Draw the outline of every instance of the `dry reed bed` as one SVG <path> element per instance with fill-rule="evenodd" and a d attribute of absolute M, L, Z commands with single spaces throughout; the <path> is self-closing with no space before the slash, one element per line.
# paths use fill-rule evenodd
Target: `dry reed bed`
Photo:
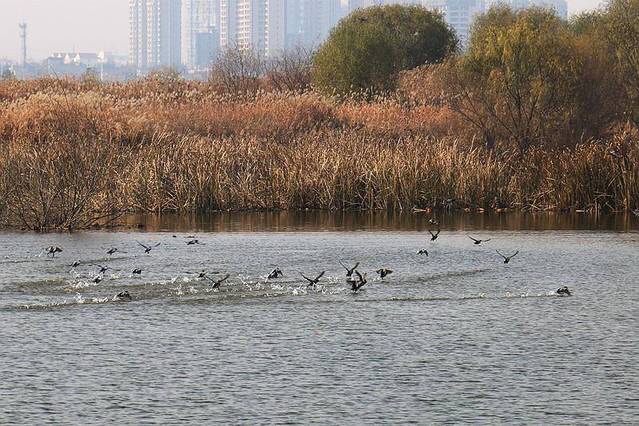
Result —
<path fill-rule="evenodd" d="M 37 230 L 83 228 L 126 211 L 182 211 L 244 209 L 410 209 L 414 207 L 500 208 L 549 208 L 620 209 L 637 207 L 639 196 L 639 135 L 636 129 L 620 129 L 610 141 L 582 144 L 573 149 L 547 151 L 537 148 L 522 155 L 502 148 L 490 151 L 474 141 L 447 109 L 423 105 L 408 106 L 394 99 L 381 99 L 368 104 L 351 101 L 338 104 L 314 94 L 260 94 L 249 96 L 223 96 L 210 92 L 200 83 L 175 83 L 180 86 L 172 93 L 151 82 L 105 85 L 40 81 L 0 83 L 0 218 L 6 224 Z M 607 154 L 612 147 L 620 153 L 616 157 Z"/>

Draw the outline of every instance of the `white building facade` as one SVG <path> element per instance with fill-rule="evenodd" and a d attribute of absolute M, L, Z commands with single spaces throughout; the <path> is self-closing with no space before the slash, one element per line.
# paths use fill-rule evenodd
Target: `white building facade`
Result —
<path fill-rule="evenodd" d="M 143 74 L 152 69 L 160 67 L 179 67 L 181 63 L 181 0 L 129 0 L 130 20 L 130 40 L 129 59 L 130 63 L 136 67 L 138 74 Z"/>

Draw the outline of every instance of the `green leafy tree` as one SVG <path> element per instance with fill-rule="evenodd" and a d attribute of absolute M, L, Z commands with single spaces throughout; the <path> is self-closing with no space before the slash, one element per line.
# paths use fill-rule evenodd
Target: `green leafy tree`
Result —
<path fill-rule="evenodd" d="M 505 140 L 514 143 L 522 153 L 534 144 L 554 141 L 559 137 L 567 139 L 570 128 L 572 107 L 570 103 L 579 87 L 581 67 L 580 59 L 575 52 L 575 39 L 565 22 L 556 17 L 552 10 L 535 8 L 516 12 L 504 5 L 489 10 L 486 14 L 478 18 L 472 30 L 468 50 L 463 56 L 448 63 L 442 70 L 450 106 L 482 132 L 489 147 L 494 146 L 496 140 Z"/>
<path fill-rule="evenodd" d="M 626 114 L 639 126 L 639 0 L 611 0 L 605 11 L 605 18 L 606 22 L 603 34 L 613 47 L 618 66 L 618 71 L 625 88 L 628 100 Z"/>
<path fill-rule="evenodd" d="M 351 92 L 381 92 L 395 89 L 397 76 L 400 71 L 414 68 L 421 65 L 440 62 L 457 48 L 457 39 L 453 31 L 444 21 L 441 15 L 417 6 L 404 6 L 394 5 L 373 7 L 356 11 L 340 22 L 314 56 L 313 65 L 313 81 L 317 88 L 328 94 L 347 94 Z"/>

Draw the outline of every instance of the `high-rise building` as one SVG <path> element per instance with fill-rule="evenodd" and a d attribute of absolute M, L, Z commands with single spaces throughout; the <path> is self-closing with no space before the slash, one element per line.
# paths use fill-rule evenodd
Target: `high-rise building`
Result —
<path fill-rule="evenodd" d="M 146 0 L 129 0 L 129 24 L 130 28 L 129 37 L 129 63 L 140 73 L 146 72 L 147 67 L 147 17 Z"/>
<path fill-rule="evenodd" d="M 219 3 L 215 0 L 182 0 L 182 10 L 181 14 L 182 22 L 181 26 L 182 30 L 182 63 L 189 68 L 196 68 L 207 64 L 215 57 L 217 48 L 217 38 L 218 38 L 216 25 L 217 17 L 216 5 Z"/>
<path fill-rule="evenodd" d="M 144 73 L 151 69 L 164 66 L 179 67 L 181 63 L 181 0 L 129 0 L 130 18 L 130 52 L 129 59 L 131 64 L 135 66 L 139 74 Z"/>
<path fill-rule="evenodd" d="M 424 6 L 428 8 L 440 11 L 444 16 L 445 21 L 454 29 L 463 48 L 467 43 L 469 38 L 471 26 L 476 16 L 486 11 L 486 4 L 484 0 L 424 0 Z"/>
<path fill-rule="evenodd" d="M 292 48 L 298 46 L 309 48 L 315 47 L 325 40 L 331 30 L 338 22 L 342 17 L 342 8 L 339 0 L 288 0 L 286 12 L 287 14 L 286 48 Z"/>
<path fill-rule="evenodd" d="M 252 49 L 260 54 L 267 56 L 275 56 L 285 48 L 286 20 L 286 0 L 220 0 L 220 44 L 221 48 L 237 47 L 241 49 Z"/>

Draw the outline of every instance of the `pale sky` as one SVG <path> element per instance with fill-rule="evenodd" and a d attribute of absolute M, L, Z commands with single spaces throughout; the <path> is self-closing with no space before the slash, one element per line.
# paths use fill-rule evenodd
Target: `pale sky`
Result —
<path fill-rule="evenodd" d="M 128 0 L 0 0 L 0 57 L 15 60 L 19 58 L 20 45 L 18 23 L 24 21 L 28 26 L 28 55 L 31 60 L 42 60 L 54 51 L 97 52 L 103 50 L 125 55 L 128 51 Z M 601 0 L 568 0 L 569 14 L 597 7 Z"/>

